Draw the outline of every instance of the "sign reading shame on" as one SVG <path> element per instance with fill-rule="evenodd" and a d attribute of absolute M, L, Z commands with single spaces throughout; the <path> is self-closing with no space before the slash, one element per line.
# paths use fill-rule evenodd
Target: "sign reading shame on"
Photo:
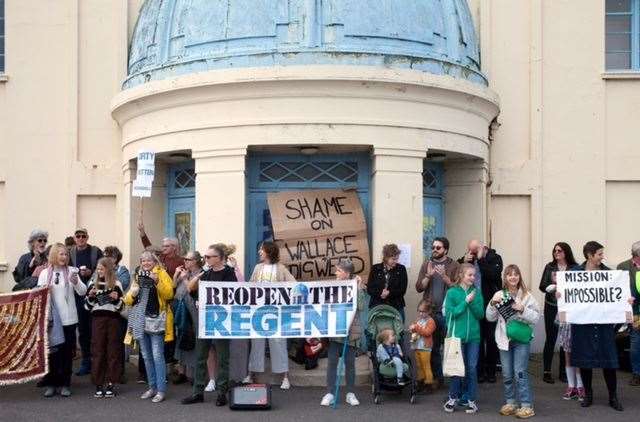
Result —
<path fill-rule="evenodd" d="M 352 260 L 356 274 L 366 278 L 370 263 L 370 258 L 366 224 L 363 210 L 355 190 L 308 190 L 306 191 L 288 191 L 268 194 L 267 198 L 276 242 L 280 248 L 280 260 L 297 280 L 318 280 L 334 278 L 336 264 L 346 258 Z"/>
<path fill-rule="evenodd" d="M 280 282 L 265 283 L 211 282 L 202 280 L 199 284 L 199 338 L 258 338 L 271 337 L 278 338 L 301 337 L 345 337 L 357 310 L 357 284 L 355 280 L 334 281 L 304 283 Z"/>
<path fill-rule="evenodd" d="M 625 323 L 632 309 L 627 300 L 631 297 L 628 271 L 576 271 L 556 272 L 556 278 L 559 292 L 561 292 L 561 296 L 558 300 L 558 310 L 565 313 L 565 322 L 575 324 L 590 324 L 595 323 L 606 324 Z"/>

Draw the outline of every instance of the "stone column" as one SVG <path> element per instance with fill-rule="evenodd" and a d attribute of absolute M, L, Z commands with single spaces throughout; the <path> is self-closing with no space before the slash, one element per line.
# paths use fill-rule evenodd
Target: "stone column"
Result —
<path fill-rule="evenodd" d="M 478 239 L 485 242 L 490 240 L 487 229 L 487 192 L 488 170 L 487 163 L 481 160 L 453 160 L 445 162 L 445 231 L 451 245 L 449 256 L 456 259 L 464 254 L 469 240 Z"/>
<path fill-rule="evenodd" d="M 195 211 L 196 219 L 196 249 L 203 253 L 210 244 L 221 242 L 235 245 L 237 249 L 236 257 L 240 268 L 244 268 L 246 184 L 245 177 L 246 155 L 246 148 L 199 151 L 193 151 L 192 156 L 195 161 L 196 183 Z"/>
<path fill-rule="evenodd" d="M 405 299 L 407 306 L 407 319 L 415 317 L 415 310 L 418 300 L 418 295 L 413 287 L 422 263 L 422 246 L 423 232 L 422 228 L 423 212 L 423 184 L 422 179 L 423 161 L 426 156 L 426 150 L 414 150 L 383 148 L 374 148 L 373 154 L 372 205 L 372 263 L 380 262 L 383 245 L 388 243 L 407 244 L 411 245 L 411 265 L 408 269 L 409 283 Z"/>

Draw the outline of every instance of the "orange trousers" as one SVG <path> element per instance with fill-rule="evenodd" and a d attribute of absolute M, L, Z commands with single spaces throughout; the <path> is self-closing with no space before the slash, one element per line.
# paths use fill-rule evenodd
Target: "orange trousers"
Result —
<path fill-rule="evenodd" d="M 433 384 L 433 375 L 431 367 L 431 351 L 421 350 L 415 350 L 415 357 L 417 368 L 417 381 L 426 384 Z"/>

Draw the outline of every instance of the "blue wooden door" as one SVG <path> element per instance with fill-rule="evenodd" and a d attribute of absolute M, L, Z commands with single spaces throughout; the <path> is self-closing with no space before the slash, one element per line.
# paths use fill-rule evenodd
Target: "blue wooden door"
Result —
<path fill-rule="evenodd" d="M 434 238 L 445 235 L 445 228 L 444 187 L 444 169 L 442 164 L 425 161 L 423 171 L 423 253 L 426 258 L 431 255 L 431 245 Z"/>
<path fill-rule="evenodd" d="M 357 190 L 367 222 L 370 218 L 369 202 L 370 158 L 369 154 L 321 155 L 308 156 L 300 155 L 272 155 L 254 154 L 248 158 L 248 196 L 246 216 L 247 236 L 247 244 L 245 253 L 247 277 L 258 260 L 257 252 L 261 241 L 274 240 L 267 200 L 267 193 L 289 190 L 324 189 L 341 189 L 352 188 Z M 370 232 L 370 224 L 366 225 Z"/>
<path fill-rule="evenodd" d="M 168 237 L 174 237 L 178 239 L 181 255 L 195 248 L 195 170 L 193 162 L 190 162 L 170 167 L 168 171 L 167 186 L 167 194 L 168 200 L 166 224 L 165 232 Z"/>

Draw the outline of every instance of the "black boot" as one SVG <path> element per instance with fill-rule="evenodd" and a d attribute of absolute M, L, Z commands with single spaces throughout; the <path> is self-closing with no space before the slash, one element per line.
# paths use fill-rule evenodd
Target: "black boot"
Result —
<path fill-rule="evenodd" d="M 216 400 L 215 405 L 220 407 L 221 406 L 225 406 L 227 403 L 226 393 L 222 393 L 222 392 L 218 394 Z"/>
<path fill-rule="evenodd" d="M 200 403 L 204 401 L 204 395 L 202 394 L 192 394 L 192 395 L 181 400 L 181 404 L 187 405 L 196 403 Z"/>
<path fill-rule="evenodd" d="M 589 407 L 593 404 L 593 391 L 585 391 L 585 396 L 584 400 L 580 403 L 580 406 L 584 408 Z"/>
<path fill-rule="evenodd" d="M 618 411 L 622 411 L 624 410 L 623 407 L 619 401 L 616 394 L 612 397 L 610 397 L 609 402 L 609 406 L 615 410 Z"/>
<path fill-rule="evenodd" d="M 543 380 L 545 383 L 554 384 L 555 382 L 555 381 L 550 371 L 545 371 L 543 375 Z"/>

